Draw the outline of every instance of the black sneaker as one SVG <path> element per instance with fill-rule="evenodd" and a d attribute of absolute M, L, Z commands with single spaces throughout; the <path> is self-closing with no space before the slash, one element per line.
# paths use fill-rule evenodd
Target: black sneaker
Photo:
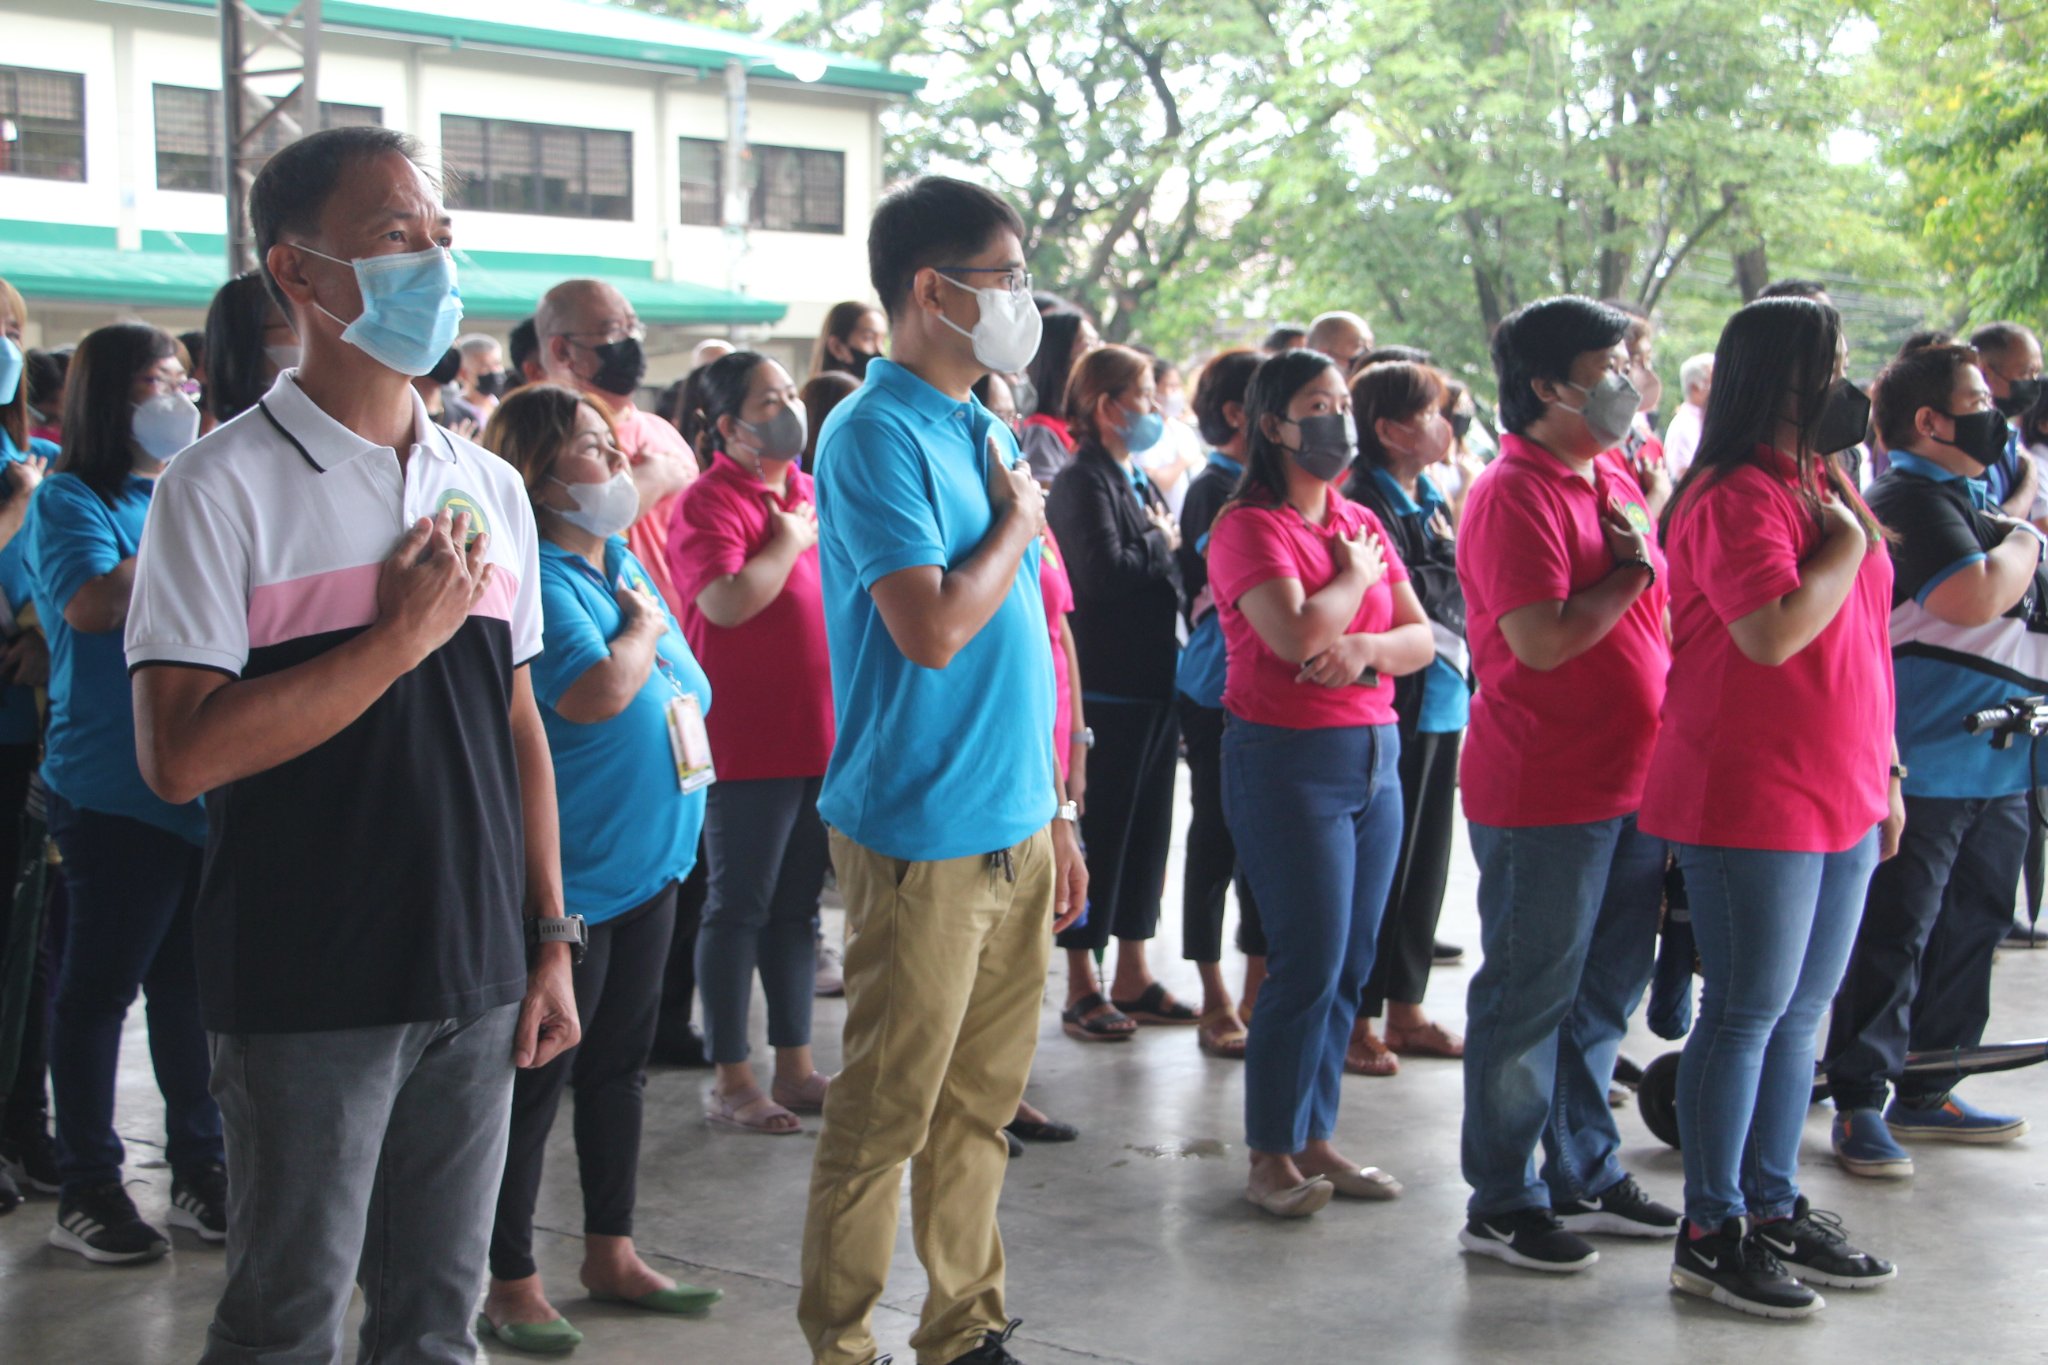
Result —
<path fill-rule="evenodd" d="M 1895 1265 L 1856 1248 L 1848 1242 L 1839 1217 L 1831 1212 L 1813 1210 L 1805 1196 L 1800 1196 L 1791 1218 L 1758 1225 L 1750 1234 L 1804 1282 L 1849 1289 L 1871 1288 L 1897 1278 Z"/>
<path fill-rule="evenodd" d="M 1771 1249 L 1749 1234 L 1745 1219 L 1731 1217 L 1718 1231 L 1695 1240 L 1687 1229 L 1678 1235 L 1670 1283 L 1678 1291 L 1703 1297 L 1740 1312 L 1775 1319 L 1796 1319 L 1810 1316 L 1826 1306 L 1821 1296 L 1792 1277 Z"/>
<path fill-rule="evenodd" d="M 1597 1262 L 1599 1253 L 1581 1237 L 1565 1229 L 1551 1210 L 1534 1206 L 1487 1219 L 1471 1218 L 1459 1235 L 1460 1243 L 1470 1252 L 1491 1257 L 1522 1268 L 1555 1273 L 1571 1273 Z"/>
<path fill-rule="evenodd" d="M 1446 966 L 1461 963 L 1466 952 L 1462 946 L 1439 941 L 1432 942 L 1432 966 Z"/>
<path fill-rule="evenodd" d="M 1679 1212 L 1648 1197 L 1630 1175 L 1624 1175 L 1620 1181 L 1594 1196 L 1555 1205 L 1554 1212 L 1562 1226 L 1571 1233 L 1647 1238 L 1664 1238 L 1675 1234 L 1682 1219 Z"/>
<path fill-rule="evenodd" d="M 61 1195 L 56 1220 L 48 1236 L 50 1245 L 76 1253 L 95 1263 L 112 1264 L 142 1262 L 160 1258 L 171 1249 L 166 1236 L 142 1220 L 121 1182 L 111 1181 Z"/>
<path fill-rule="evenodd" d="M 0 1170 L 0 1216 L 11 1213 L 25 1201 L 20 1189 L 4 1170 Z"/>
<path fill-rule="evenodd" d="M 168 1223 L 189 1229 L 208 1242 L 223 1242 L 227 1235 L 228 1189 L 225 1169 L 216 1162 L 202 1167 L 190 1177 L 174 1177 Z"/>
<path fill-rule="evenodd" d="M 1012 1319 L 1001 1332 L 991 1331 L 985 1333 L 983 1344 L 970 1352 L 955 1359 L 950 1365 L 1022 1365 L 1021 1360 L 1007 1350 L 1006 1344 L 1022 1323 L 1020 1319 Z"/>
<path fill-rule="evenodd" d="M 37 1126 L 20 1139 L 0 1142 L 0 1166 L 25 1192 L 31 1190 L 46 1194 L 58 1194 L 62 1187 L 54 1140 L 45 1128 Z"/>

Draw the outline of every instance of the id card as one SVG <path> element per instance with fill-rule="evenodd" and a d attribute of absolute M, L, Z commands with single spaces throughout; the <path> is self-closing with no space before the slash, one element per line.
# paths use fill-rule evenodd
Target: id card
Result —
<path fill-rule="evenodd" d="M 680 789 L 686 794 L 700 790 L 716 780 L 710 746 L 699 700 L 694 693 L 685 693 L 672 699 L 666 709 L 667 726 Z"/>

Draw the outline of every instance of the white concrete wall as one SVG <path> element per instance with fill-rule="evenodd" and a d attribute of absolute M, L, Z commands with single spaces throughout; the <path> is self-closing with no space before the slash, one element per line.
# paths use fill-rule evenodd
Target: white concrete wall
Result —
<path fill-rule="evenodd" d="M 651 262 L 674 278 L 724 288 L 732 281 L 723 231 L 679 224 L 677 138 L 724 138 L 727 114 L 719 73 L 662 72 L 330 33 L 324 38 L 320 93 L 328 101 L 379 106 L 387 125 L 415 133 L 438 158 L 443 113 L 630 131 L 633 138 L 634 213 L 629 221 L 597 221 L 463 210 L 458 218 L 458 237 L 468 250 L 616 257 Z M 156 189 L 152 85 L 219 88 L 219 41 L 212 16 L 73 0 L 0 0 L 1 62 L 84 73 L 87 120 L 87 183 L 0 178 L 0 218 L 117 228 L 124 246 L 138 245 L 142 230 L 219 234 L 225 218 L 217 195 Z M 814 336 L 825 311 L 840 299 L 867 296 L 865 235 L 877 188 L 880 102 L 826 90 L 756 83 L 749 99 L 750 141 L 845 153 L 845 234 L 751 232 L 737 280 L 749 294 L 786 303 L 790 312 L 772 335 L 793 342 Z"/>

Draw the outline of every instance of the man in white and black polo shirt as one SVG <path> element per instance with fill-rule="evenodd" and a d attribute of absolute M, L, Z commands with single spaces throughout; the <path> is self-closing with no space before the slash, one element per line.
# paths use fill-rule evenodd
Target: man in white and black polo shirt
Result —
<path fill-rule="evenodd" d="M 530 970 L 521 920 L 561 916 L 557 826 L 550 759 L 525 666 L 540 649 L 537 540 L 520 478 L 492 454 L 431 424 L 409 381 L 438 361 L 459 318 L 446 214 L 409 138 L 375 127 L 320 132 L 279 152 L 255 180 L 250 205 L 266 277 L 303 341 L 305 358 L 253 408 L 186 451 L 161 481 L 142 542 L 127 637 L 142 771 L 154 789 L 182 801 L 205 792 L 211 832 L 196 918 L 202 1006 L 226 1128 L 230 1190 L 228 1280 L 203 1356 L 207 1364 L 333 1360 L 353 1281 L 366 1293 L 360 1361 L 472 1361 L 471 1321 L 504 1154 L 513 1067 L 543 1064 L 578 1040 L 566 941 L 543 944 Z"/>

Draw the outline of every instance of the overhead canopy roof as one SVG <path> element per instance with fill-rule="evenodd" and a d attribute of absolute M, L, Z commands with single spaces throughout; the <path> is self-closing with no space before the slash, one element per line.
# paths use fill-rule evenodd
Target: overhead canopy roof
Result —
<path fill-rule="evenodd" d="M 93 303 L 111 307 L 204 309 L 227 276 L 224 251 L 217 236 L 199 242 L 146 233 L 144 250 L 121 250 L 113 244 L 111 230 L 0 223 L 0 275 L 31 301 Z M 786 305 L 691 282 L 655 280 L 647 263 L 603 258 L 534 256 L 457 252 L 458 277 L 466 318 L 515 320 L 530 316 L 542 294 L 568 277 L 599 277 L 619 289 L 644 322 L 660 324 L 766 324 L 782 319 Z"/>
<path fill-rule="evenodd" d="M 908 95 L 924 87 L 924 79 L 891 71 L 883 63 L 724 30 L 592 0 L 437 0 L 431 5 L 418 5 L 415 0 L 322 0 L 324 26 L 441 40 L 456 48 L 468 43 L 527 50 L 544 56 L 596 58 L 719 72 L 734 58 L 745 64 L 750 75 L 782 78 L 864 91 Z M 293 0 L 249 0 L 255 10 L 268 16 L 281 17 L 293 8 Z M 216 0 L 166 0 L 172 4 L 210 11 L 217 9 Z"/>

